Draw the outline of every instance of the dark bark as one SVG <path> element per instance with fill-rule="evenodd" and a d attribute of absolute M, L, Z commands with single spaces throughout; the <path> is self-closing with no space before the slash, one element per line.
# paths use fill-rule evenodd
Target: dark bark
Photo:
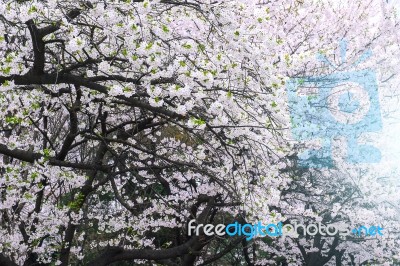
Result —
<path fill-rule="evenodd" d="M 0 255 L 0 266 L 17 266 L 19 265 L 15 263 L 7 257 L 5 255 L 1 254 Z"/>

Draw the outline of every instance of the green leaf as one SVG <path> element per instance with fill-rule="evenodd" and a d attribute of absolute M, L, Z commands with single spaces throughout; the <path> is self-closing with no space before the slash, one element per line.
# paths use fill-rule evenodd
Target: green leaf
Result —
<path fill-rule="evenodd" d="M 40 175 L 36 172 L 35 172 L 31 174 L 31 179 L 34 180 Z"/>
<path fill-rule="evenodd" d="M 307 97 L 308 101 L 314 100 L 312 99 L 317 99 L 318 98 L 317 95 L 310 95 Z"/>
<path fill-rule="evenodd" d="M 199 51 L 204 52 L 206 47 L 204 47 L 206 46 L 202 44 L 198 44 L 198 47 Z"/>
<path fill-rule="evenodd" d="M 203 119 L 199 118 L 200 119 L 194 118 L 193 121 L 194 124 L 200 126 L 200 125 L 204 125 L 206 123 Z"/>
<path fill-rule="evenodd" d="M 20 124 L 22 122 L 22 118 L 14 117 L 16 116 L 7 116 L 6 119 L 6 123 L 13 124 Z"/>
<path fill-rule="evenodd" d="M 72 210 L 74 211 L 78 211 L 81 207 L 84 201 L 85 197 L 80 191 L 76 196 L 74 200 L 72 202 L 68 203 L 68 207 Z"/>
<path fill-rule="evenodd" d="M 7 66 L 6 68 L 2 68 L 1 71 L 5 74 L 10 74 L 11 70 L 11 66 Z"/>
<path fill-rule="evenodd" d="M 50 150 L 49 149 L 45 149 L 44 148 L 43 153 L 46 158 L 50 157 Z"/>
<path fill-rule="evenodd" d="M 25 193 L 24 196 L 25 199 L 29 199 L 28 200 L 33 198 L 33 196 L 29 193 Z"/>
<path fill-rule="evenodd" d="M 169 30 L 167 26 L 165 25 L 163 25 L 162 28 L 163 31 L 167 33 L 168 31 L 169 33 Z"/>
<path fill-rule="evenodd" d="M 190 49 L 193 47 L 189 44 L 186 43 L 181 46 L 184 47 L 186 49 Z"/>
<path fill-rule="evenodd" d="M 153 47 L 153 42 L 152 42 L 148 43 L 148 45 L 144 48 L 147 50 L 151 49 L 152 45 Z"/>
<path fill-rule="evenodd" d="M 132 89 L 128 87 L 124 87 L 123 90 L 123 92 L 131 92 L 132 90 Z"/>
<path fill-rule="evenodd" d="M 35 102 L 33 103 L 32 103 L 31 107 L 36 110 L 40 108 L 40 103 L 39 102 Z"/>
<path fill-rule="evenodd" d="M 121 50 L 122 55 L 127 56 L 128 53 L 126 48 L 124 48 L 123 50 L 122 48 L 122 52 Z"/>
<path fill-rule="evenodd" d="M 37 9 L 33 4 L 28 11 L 28 13 L 29 15 L 35 12 L 37 12 Z"/>
<path fill-rule="evenodd" d="M 11 63 L 13 58 L 14 57 L 10 54 L 6 56 L 6 58 L 5 62 L 7 63 Z"/>

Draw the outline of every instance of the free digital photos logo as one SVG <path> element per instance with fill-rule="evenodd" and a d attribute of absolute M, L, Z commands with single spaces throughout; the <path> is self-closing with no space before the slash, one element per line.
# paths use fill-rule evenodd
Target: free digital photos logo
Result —
<path fill-rule="evenodd" d="M 215 235 L 220 236 L 246 236 L 246 240 L 249 241 L 256 237 L 276 237 L 283 236 L 298 237 L 298 235 L 309 236 L 321 235 L 322 236 L 333 236 L 338 235 L 342 237 L 350 236 L 361 237 L 374 237 L 383 236 L 383 232 L 384 228 L 380 226 L 362 226 L 356 227 L 351 230 L 345 225 L 323 224 L 321 223 L 304 225 L 304 224 L 295 222 L 294 224 L 288 223 L 284 224 L 280 222 L 276 224 L 272 223 L 266 224 L 266 225 L 259 221 L 253 224 L 246 223 L 245 225 L 238 222 L 231 223 L 227 225 L 223 224 L 197 224 L 196 220 L 192 219 L 188 224 L 188 236 L 194 235 L 198 236 L 203 233 L 207 236 L 211 236 Z"/>
<path fill-rule="evenodd" d="M 379 103 L 378 89 L 375 72 L 370 69 L 347 71 L 335 71 L 339 68 L 321 54 L 317 58 L 336 70 L 331 74 L 318 76 L 298 77 L 290 79 L 286 86 L 292 126 L 291 129 L 293 137 L 298 141 L 303 142 L 314 140 L 319 140 L 321 144 L 319 149 L 308 149 L 299 155 L 299 165 L 303 167 L 310 167 L 317 168 L 326 167 L 330 168 L 334 166 L 334 162 L 332 158 L 332 140 L 339 137 L 346 137 L 347 149 L 347 155 L 345 159 L 348 163 L 372 163 L 379 162 L 381 158 L 381 153 L 376 147 L 366 144 L 360 144 L 358 140 L 361 134 L 369 132 L 379 132 L 382 128 L 382 124 Z M 340 44 L 341 62 L 343 66 L 346 62 L 347 43 L 343 39 Z M 352 66 L 356 66 L 371 56 L 373 52 L 369 50 L 365 52 L 361 56 Z"/>

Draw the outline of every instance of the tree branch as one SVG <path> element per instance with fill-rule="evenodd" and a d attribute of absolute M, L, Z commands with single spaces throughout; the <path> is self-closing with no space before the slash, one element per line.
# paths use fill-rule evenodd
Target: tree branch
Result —
<path fill-rule="evenodd" d="M 191 252 L 191 247 L 198 241 L 198 237 L 192 237 L 189 241 L 179 246 L 167 249 L 159 250 L 146 249 L 126 250 L 121 247 L 109 247 L 104 250 L 97 258 L 88 263 L 88 266 L 105 266 L 118 261 L 131 261 L 136 259 L 159 260 L 174 258 L 180 257 Z"/>

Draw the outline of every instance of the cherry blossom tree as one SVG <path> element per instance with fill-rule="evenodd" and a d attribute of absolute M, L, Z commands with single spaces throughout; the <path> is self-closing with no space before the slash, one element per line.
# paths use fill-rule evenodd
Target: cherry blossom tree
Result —
<path fill-rule="evenodd" d="M 388 195 L 394 202 L 398 202 L 398 197 L 393 189 L 389 196 L 387 187 L 372 182 L 375 178 L 363 178 L 369 171 L 354 171 L 354 169 L 322 171 L 318 170 L 305 170 L 298 169 L 293 172 L 294 179 L 286 191 L 282 191 L 282 203 L 280 208 L 276 210 L 277 215 L 272 215 L 271 219 L 278 215 L 283 215 L 280 219 L 284 224 L 301 224 L 305 225 L 314 224 L 322 224 L 321 231 L 314 235 L 299 229 L 293 235 L 288 231 L 288 235 L 276 240 L 260 238 L 256 240 L 257 245 L 263 259 L 258 261 L 261 264 L 276 262 L 280 265 L 366 265 L 372 264 L 393 265 L 398 261 L 398 255 L 395 246 L 399 244 L 398 209 L 387 201 Z M 351 231 L 362 226 L 368 227 L 372 226 L 381 226 L 383 235 L 369 236 L 363 230 L 361 235 L 356 234 Z M 327 225 L 332 225 L 344 232 L 348 229 L 349 235 L 338 234 L 328 235 L 326 231 Z M 334 231 L 331 227 L 330 232 Z"/>
<path fill-rule="evenodd" d="M 317 51 L 333 49 L 336 41 L 346 36 L 355 47 L 355 55 L 367 46 L 378 47 L 395 26 L 390 24 L 389 13 L 375 22 L 369 18 L 380 2 L 351 1 L 345 8 L 332 6 L 328 1 L 228 1 L 128 0 L 124 1 L 2 1 L 0 5 L 0 61 L 1 178 L 0 265 L 108 265 L 115 262 L 197 265 L 211 264 L 223 259 L 234 250 L 241 252 L 231 258 L 252 265 L 267 258 L 256 246 L 250 247 L 243 237 L 227 237 L 189 236 L 186 228 L 189 220 L 194 219 L 199 223 L 229 223 L 235 221 L 249 222 L 270 217 L 271 213 L 281 218 L 282 206 L 300 203 L 291 201 L 291 173 L 286 171 L 293 147 L 289 140 L 285 84 L 288 78 L 318 70 L 319 64 L 315 58 Z M 279 259 L 292 256 L 281 249 L 288 244 L 282 243 Z M 289 191 L 287 201 L 281 201 L 281 191 Z M 379 30 L 370 26 L 376 22 Z"/>
<path fill-rule="evenodd" d="M 188 219 L 195 218 L 200 222 L 212 221 L 218 212 L 235 214 L 253 198 L 259 198 L 256 204 L 266 206 L 279 194 L 278 187 L 285 183 L 284 179 L 276 181 L 269 177 L 278 175 L 276 161 L 285 154 L 285 143 L 280 132 L 279 113 L 272 110 L 273 88 L 283 84 L 283 76 L 258 64 L 269 65 L 278 60 L 278 55 L 271 55 L 265 51 L 260 54 L 266 60 L 253 62 L 248 51 L 264 47 L 253 40 L 260 30 L 231 19 L 244 14 L 256 25 L 261 24 L 247 13 L 237 10 L 241 3 L 209 3 L 164 1 L 102 2 L 92 3 L 25 1 L 2 4 L 2 75 L 1 79 L 2 121 L 2 223 L 2 259 L 5 263 L 18 265 L 49 264 L 64 265 L 81 262 L 86 265 L 106 265 L 113 262 L 151 260 L 163 263 L 181 262 L 190 266 L 197 258 L 198 253 L 211 240 L 201 236 L 189 238 L 185 229 Z M 265 175 L 262 188 L 254 189 L 249 185 Z M 238 45 L 239 40 L 246 45 Z"/>
<path fill-rule="evenodd" d="M 386 229 L 383 237 L 371 237 L 350 235 L 346 237 L 319 235 L 305 237 L 301 235 L 282 238 L 277 240 L 261 238 L 256 241 L 259 250 L 258 261 L 260 265 L 390 265 L 398 265 L 398 251 L 393 247 L 399 244 L 398 227 L 398 208 L 397 183 L 387 182 L 385 175 L 394 168 L 385 163 L 375 166 L 358 166 L 350 165 L 343 160 L 346 156 L 346 143 L 340 142 L 339 153 L 340 160 L 335 160 L 336 166 L 332 169 L 306 169 L 296 166 L 297 156 L 291 156 L 295 164 L 284 171 L 292 171 L 291 175 L 293 179 L 288 189 L 283 190 L 281 196 L 281 204 L 269 219 L 285 223 L 299 221 L 303 224 L 316 223 L 341 225 L 351 229 L 364 225 L 379 225 Z M 390 6 L 382 5 L 374 10 L 381 10 L 385 27 L 380 26 L 375 16 L 373 28 L 378 29 L 374 34 L 373 41 L 368 44 L 358 46 L 357 42 L 361 43 L 365 41 L 364 34 L 353 36 L 352 50 L 348 52 L 347 62 L 343 62 L 340 49 L 329 48 L 319 52 L 325 55 L 325 59 L 319 68 L 307 68 L 301 73 L 292 75 L 300 77 L 328 75 L 334 71 L 354 70 L 372 67 L 377 73 L 380 89 L 385 89 L 380 92 L 383 99 L 381 107 L 383 116 L 393 115 L 393 106 L 388 99 L 397 101 L 392 90 L 397 89 L 396 77 L 398 69 L 393 61 L 392 52 L 397 53 L 398 47 L 396 39 L 386 35 L 399 25 L 395 17 L 391 17 L 394 13 Z M 363 66 L 345 65 L 349 62 L 356 62 L 367 49 L 373 50 L 374 57 Z M 367 17 L 373 18 L 371 12 Z M 329 61 L 334 64 L 326 66 Z M 363 12 L 369 12 L 367 7 Z M 385 85 L 390 80 L 389 85 Z"/>

